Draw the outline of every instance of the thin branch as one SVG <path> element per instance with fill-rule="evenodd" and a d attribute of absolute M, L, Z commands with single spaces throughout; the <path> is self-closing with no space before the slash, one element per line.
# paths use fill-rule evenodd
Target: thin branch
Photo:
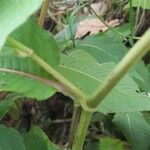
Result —
<path fill-rule="evenodd" d="M 46 17 L 49 6 L 50 0 L 45 0 L 40 14 L 38 21 L 38 25 L 41 27 L 43 27 L 44 22 Z"/>
<path fill-rule="evenodd" d="M 57 124 L 70 123 L 72 119 L 71 118 L 69 119 L 60 119 L 54 120 L 51 122 L 49 123 L 52 124 Z"/>

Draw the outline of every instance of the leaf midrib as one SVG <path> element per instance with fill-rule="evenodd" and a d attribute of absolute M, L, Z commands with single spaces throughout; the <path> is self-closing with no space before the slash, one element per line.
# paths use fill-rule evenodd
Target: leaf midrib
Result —
<path fill-rule="evenodd" d="M 27 73 L 15 70 L 3 68 L 0 68 L 0 71 L 4 73 L 12 73 L 18 75 L 19 75 L 32 79 L 39 81 L 50 86 L 55 86 L 55 84 L 58 83 L 52 80 L 50 80 L 43 78 L 42 78 L 38 76 L 37 76 Z"/>
<path fill-rule="evenodd" d="M 93 79 L 94 80 L 99 81 L 97 82 L 103 83 L 104 81 L 105 80 L 100 80 L 96 78 L 95 78 L 92 76 L 91 76 L 88 74 L 84 72 L 82 72 L 78 70 L 74 69 L 76 68 L 71 68 L 67 66 L 60 65 L 60 67 L 70 70 L 77 72 L 86 76 Z M 135 98 L 135 96 L 133 96 L 125 92 L 124 92 L 121 90 L 117 88 L 114 88 L 115 90 L 119 92 L 129 96 L 133 98 Z"/>
<path fill-rule="evenodd" d="M 96 46 L 88 44 L 82 44 L 79 46 L 84 46 L 84 47 L 88 46 L 86 47 L 96 48 L 97 50 L 102 52 L 110 56 L 116 61 L 118 60 L 114 57 L 114 56 L 102 49 Z"/>

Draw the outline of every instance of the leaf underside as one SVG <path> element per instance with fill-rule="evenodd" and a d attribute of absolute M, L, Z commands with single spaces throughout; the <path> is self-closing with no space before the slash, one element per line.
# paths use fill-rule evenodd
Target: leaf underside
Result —
<path fill-rule="evenodd" d="M 39 100 L 45 99 L 49 97 L 54 94 L 56 90 L 52 88 L 51 87 L 52 82 L 46 79 L 49 78 L 50 78 L 46 72 L 32 61 L 28 58 L 20 58 L 12 54 L 13 55 L 6 55 L 1 53 L 0 58 L 0 91 L 7 91 L 16 92 L 25 95 L 26 97 L 35 98 Z M 42 78 L 41 76 L 42 74 Z"/>
<path fill-rule="evenodd" d="M 20 134 L 16 129 L 5 127 L 7 126 L 1 125 L 0 126 L 0 149 L 3 150 L 24 150 L 26 149 L 24 143 L 23 139 Z"/>
<path fill-rule="evenodd" d="M 59 72 L 75 86 L 81 90 L 85 95 L 89 96 L 97 90 L 98 86 L 102 85 L 106 76 L 117 64 L 109 62 L 100 62 L 96 59 L 87 51 L 81 49 L 77 49 L 71 52 L 67 55 L 62 55 L 61 64 L 60 63 L 60 56 L 59 49 L 57 45 L 52 36 L 37 27 L 35 22 L 32 18 L 15 31 L 11 36 L 34 50 L 35 54 L 36 54 L 44 60 L 51 66 Z M 5 67 L 3 58 L 2 57 L 0 62 L 2 69 L 7 69 L 7 75 L 5 71 L 0 74 L 2 79 L 1 82 L 1 90 L 12 90 L 17 92 L 22 93 L 29 97 L 40 99 L 43 99 L 53 94 L 56 91 L 50 88 L 52 87 L 40 81 L 47 78 L 46 83 L 54 79 L 46 73 L 43 69 L 36 64 L 29 58 L 24 57 L 24 58 L 18 56 L 13 53 L 10 54 L 6 44 L 6 49 L 4 50 L 4 54 L 0 53 L 5 60 Z M 150 99 L 145 95 L 135 92 L 139 91 L 138 87 L 131 77 L 127 74 L 118 84 L 107 96 L 97 108 L 98 111 L 105 113 L 128 112 L 150 110 Z M 118 61 L 123 57 L 121 51 L 118 57 L 116 57 L 118 49 L 115 52 L 115 49 L 111 51 L 107 45 L 105 49 L 105 44 L 101 44 L 103 51 L 109 53 Z M 21 72 L 21 77 L 20 74 L 12 76 L 12 72 L 8 72 L 8 68 L 9 69 Z M 43 49 L 47 47 L 47 49 L 43 54 Z M 22 76 L 22 73 L 26 73 L 27 76 Z M 31 31 L 34 35 L 33 38 L 30 34 Z M 114 41 L 109 44 L 113 46 Z M 105 40 L 110 37 L 105 36 Z M 37 37 L 37 35 L 43 37 L 41 38 Z M 123 47 L 120 43 L 120 47 L 124 48 Z M 30 75 L 31 78 L 26 78 Z M 41 46 L 45 43 L 43 47 Z M 22 85 L 24 85 L 22 90 Z"/>
<path fill-rule="evenodd" d="M 49 97 L 55 93 L 56 91 L 52 86 L 56 87 L 55 86 L 55 82 L 51 80 L 53 79 L 48 73 L 29 58 L 25 56 L 15 53 L 14 49 L 9 47 L 10 46 L 6 44 L 3 48 L 3 49 L 0 53 L 0 91 L 10 91 L 19 93 L 31 98 L 35 98 L 39 100 L 47 99 Z M 30 18 L 29 20 L 17 29 L 11 34 L 12 37 L 21 42 L 27 46 L 34 49 L 35 53 L 39 55 L 42 58 L 49 64 L 52 66 L 58 65 L 59 61 L 60 61 L 59 54 L 59 49 L 56 43 L 51 35 L 39 27 L 38 26 L 35 20 L 36 19 Z"/>
<path fill-rule="evenodd" d="M 96 61 L 87 53 L 82 50 L 77 50 L 67 55 L 63 58 L 62 64 L 59 70 L 66 78 L 76 86 L 80 88 L 85 94 L 90 96 L 97 88 L 98 86 L 102 84 L 108 73 L 115 67 L 115 63 L 105 63 L 101 64 Z M 150 99 L 146 95 L 135 92 L 139 90 L 137 85 L 129 75 L 126 75 L 117 85 L 107 96 L 101 103 L 97 108 L 99 112 L 108 113 L 127 112 L 149 110 L 150 108 Z"/>
<path fill-rule="evenodd" d="M 0 34 L 1 32 L 0 41 L 0 50 L 4 44 L 5 41 L 8 35 L 16 28 L 20 25 L 27 20 L 27 18 L 37 10 L 40 6 L 42 2 L 42 0 L 1 0 L 0 3 L 0 21 L 1 19 L 0 28 Z"/>
<path fill-rule="evenodd" d="M 3 116 L 8 112 L 10 107 L 14 104 L 14 101 L 18 99 L 19 97 L 20 99 L 20 96 L 15 94 L 12 94 L 8 96 L 2 100 L 0 100 L 0 118 L 1 120 Z"/>
<path fill-rule="evenodd" d="M 131 113 L 122 113 L 116 114 L 113 121 L 118 128 L 123 132 L 128 141 L 132 146 L 133 150 L 148 150 L 150 145 L 149 141 L 150 135 L 150 126 L 146 121 L 142 113 L 138 112 L 133 112 Z"/>
<path fill-rule="evenodd" d="M 26 146 L 26 150 L 61 150 L 61 149 L 57 147 L 57 146 L 50 142 L 48 138 L 44 132 L 39 128 L 35 126 L 33 126 L 28 133 L 27 133 L 23 135 Z"/>

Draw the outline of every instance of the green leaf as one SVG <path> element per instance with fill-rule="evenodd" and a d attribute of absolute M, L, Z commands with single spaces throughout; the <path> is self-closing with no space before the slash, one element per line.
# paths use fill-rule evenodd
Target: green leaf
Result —
<path fill-rule="evenodd" d="M 117 139 L 112 138 L 108 137 L 101 137 L 99 142 L 97 141 L 91 141 L 86 144 L 84 148 L 86 150 L 93 150 L 91 149 L 96 150 L 126 150 L 127 145 L 124 142 Z"/>
<path fill-rule="evenodd" d="M 116 63 L 126 54 L 127 50 L 124 45 L 123 46 L 121 39 L 117 37 L 119 36 L 114 36 L 114 34 L 110 33 L 111 34 L 102 33 L 98 33 L 100 34 L 93 35 L 86 38 L 82 40 L 77 41 L 77 49 L 81 49 L 87 52 L 100 63 L 109 62 L 116 62 Z"/>
<path fill-rule="evenodd" d="M 57 146 L 50 142 L 48 138 L 43 131 L 39 128 L 34 126 L 35 127 L 32 127 L 30 131 L 27 133 L 23 135 L 26 146 L 26 150 L 61 150 L 61 148 L 57 147 Z"/>
<path fill-rule="evenodd" d="M 142 113 L 138 112 L 135 112 L 131 113 L 124 113 L 116 114 L 113 121 L 117 127 L 121 130 L 127 139 L 128 141 L 132 146 L 133 150 L 148 150 L 150 145 L 149 141 L 150 135 L 150 126 L 146 121 Z"/>
<path fill-rule="evenodd" d="M 123 142 L 117 139 L 109 138 L 110 137 L 106 137 L 104 138 L 100 138 L 100 146 L 99 150 L 124 150 L 124 146 Z"/>
<path fill-rule="evenodd" d="M 20 134 L 16 129 L 5 127 L 4 125 L 0 125 L 0 150 L 26 150 L 25 147 L 23 139 Z"/>
<path fill-rule="evenodd" d="M 8 96 L 4 99 L 2 100 L 0 100 L 0 119 L 8 112 L 10 107 L 13 105 L 14 101 L 20 97 L 21 96 L 15 95 L 17 94 L 13 94 Z"/>
<path fill-rule="evenodd" d="M 99 150 L 99 142 L 95 141 L 91 141 L 87 143 L 84 148 L 86 150 Z"/>
<path fill-rule="evenodd" d="M 45 99 L 49 97 L 55 93 L 55 89 L 51 88 L 51 81 L 46 78 L 48 78 L 48 74 L 41 68 L 28 58 L 24 58 L 16 56 L 15 54 L 11 54 L 11 56 L 5 49 L 3 54 L 3 50 L 0 54 L 0 91 L 7 91 L 14 92 L 25 95 L 26 97 L 35 98 L 39 100 L 41 100 Z M 6 49 L 8 50 L 8 46 Z"/>
<path fill-rule="evenodd" d="M 102 84 L 104 80 L 107 75 L 115 66 L 115 64 L 109 63 L 101 64 L 99 63 L 92 57 L 86 52 L 82 50 L 77 50 L 67 55 L 63 55 L 62 64 L 58 66 L 57 64 L 54 68 L 63 75 L 73 84 L 80 89 L 86 94 L 84 95 L 90 96 L 96 90 L 98 86 Z M 137 111 L 150 110 L 149 99 L 149 98 L 138 93 L 135 91 L 139 89 L 138 88 L 134 81 L 128 76 L 126 76 L 113 90 L 105 99 L 103 102 L 103 104 L 98 107 L 98 111 L 105 113 L 114 112 L 122 112 L 133 111 Z M 45 56 L 45 54 L 40 54 L 44 52 L 43 51 L 35 49 L 35 51 L 33 51 L 44 59 L 46 57 L 45 62 L 49 58 Z M 135 110 L 131 107 L 128 109 L 128 106 L 133 106 L 135 98 L 140 104 L 140 108 L 139 105 L 135 108 Z M 29 46 L 27 41 L 24 44 L 34 49 L 34 46 L 29 41 Z M 41 77 L 41 73 L 40 75 L 39 72 L 34 72 L 36 73 L 32 75 L 38 75 L 38 77 Z M 39 95 L 43 95 L 44 92 L 40 89 L 39 94 Z M 9 59 L 9 61 L 4 61 L 7 62 L 11 62 L 13 61 Z M 28 87 L 31 86 L 29 81 L 28 83 Z M 110 105 L 114 102 L 114 98 L 116 100 L 114 104 Z M 18 90 L 18 86 L 14 88 L 17 88 L 14 90 Z M 47 62 L 51 65 L 51 61 Z M 120 103 L 122 104 L 122 108 L 120 107 Z M 17 36 L 16 35 L 17 41 L 19 36 Z M 21 42 L 24 42 L 23 38 Z M 33 87 L 32 87 L 32 89 L 37 89 Z M 19 31 L 18 35 L 21 34 Z M 37 44 L 38 42 L 39 38 L 38 40 L 37 38 Z M 141 108 L 141 103 L 143 104 Z M 35 70 L 33 66 L 32 68 Z M 145 105 L 147 106 L 145 109 Z M 23 61 L 23 59 L 20 60 Z M 31 92 L 30 95 L 32 95 Z M 26 61 L 25 59 L 24 62 Z M 58 63 L 57 61 L 56 64 Z M 44 72 L 43 70 L 42 73 Z M 40 93 L 43 92 L 42 94 Z"/>
<path fill-rule="evenodd" d="M 112 113 L 127 112 L 144 111 L 149 111 L 150 109 L 149 107 L 150 103 L 150 98 L 145 95 L 140 94 L 135 92 L 132 86 L 130 88 L 127 84 L 130 82 L 128 80 L 125 84 L 125 81 L 124 84 L 128 89 L 125 90 L 121 89 L 120 92 L 115 92 L 117 91 L 113 90 L 107 96 L 98 106 L 98 111 L 105 113 Z"/>
<path fill-rule="evenodd" d="M 69 40 L 71 40 L 71 36 L 72 36 L 70 31 L 69 24 L 68 26 L 55 35 L 55 39 L 59 45 L 59 46 L 62 50 L 66 45 Z M 74 23 L 71 29 L 73 33 L 76 33 L 77 23 Z"/>
<path fill-rule="evenodd" d="M 77 43 L 77 49 L 79 48 L 87 52 L 100 63 L 112 62 L 119 63 L 119 62 L 125 55 L 128 51 L 126 47 L 123 44 L 121 39 L 111 31 L 108 31 L 106 35 L 106 33 L 101 33 L 96 35 L 90 36 L 82 40 L 79 40 Z M 142 90 L 143 91 L 148 92 L 150 89 L 150 80 L 149 75 L 147 69 L 142 61 L 140 61 L 133 69 L 129 71 L 130 74 Z M 107 45 L 106 43 L 107 40 Z M 118 30 L 119 32 L 119 29 Z"/>
<path fill-rule="evenodd" d="M 1 49 L 7 37 L 13 30 L 24 22 L 25 22 L 27 18 L 37 10 L 40 6 L 42 2 L 42 0 L 1 0 L 0 3 L 0 21 L 1 19 L 0 28 L 0 34 L 1 32 L 0 41 L 0 49 Z"/>
<path fill-rule="evenodd" d="M 115 66 L 115 64 L 113 63 L 105 63 L 101 64 L 99 63 L 92 57 L 89 54 L 82 50 L 77 50 L 70 53 L 67 55 L 63 55 L 63 60 L 58 70 L 72 83 L 82 91 L 85 95 L 90 96 L 96 91 L 98 86 L 101 85 L 108 74 Z M 126 75 L 114 88 L 99 105 L 96 109 L 100 112 L 107 113 L 128 112 L 139 111 L 150 110 L 150 98 L 143 94 L 135 92 L 139 90 L 137 85 L 129 75 Z"/>
<path fill-rule="evenodd" d="M 51 66 L 55 67 L 57 65 L 60 63 L 60 57 L 59 48 L 52 35 L 48 32 L 44 30 L 39 27 L 35 18 L 31 17 L 22 25 L 13 32 L 10 36 L 17 40 L 18 41 L 22 43 L 33 50 L 39 56 Z"/>
<path fill-rule="evenodd" d="M 135 7 L 142 7 L 144 9 L 150 9 L 150 0 L 132 0 L 132 6 Z"/>
<path fill-rule="evenodd" d="M 147 67 L 150 74 L 150 64 L 147 65 Z"/>
<path fill-rule="evenodd" d="M 147 69 L 145 65 L 142 61 L 135 66 L 135 70 L 139 76 L 138 78 L 136 75 L 132 75 L 133 78 L 136 82 L 141 90 L 146 92 L 150 92 L 150 75 L 148 71 L 148 67 Z"/>
<path fill-rule="evenodd" d="M 56 82 L 51 80 L 54 79 L 42 68 L 39 66 L 29 58 L 21 54 L 16 54 L 14 50 L 14 48 L 11 48 L 7 45 L 6 44 L 0 54 L 0 91 L 10 91 L 19 93 L 25 95 L 26 97 L 35 98 L 39 100 L 42 100 L 47 98 L 54 94 L 57 91 L 51 86 L 54 86 L 55 88 Z M 33 49 L 36 54 L 38 55 L 43 59 L 49 64 L 52 66 L 57 66 L 60 60 L 59 49 L 56 43 L 51 34 L 39 28 L 37 24 L 33 18 L 31 18 L 25 23 L 13 32 L 11 35 L 13 37 L 19 41 L 25 44 L 29 47 Z"/>

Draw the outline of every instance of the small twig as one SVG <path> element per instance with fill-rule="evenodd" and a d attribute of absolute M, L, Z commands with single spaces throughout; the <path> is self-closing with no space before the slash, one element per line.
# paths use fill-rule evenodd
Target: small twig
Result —
<path fill-rule="evenodd" d="M 58 119 L 51 122 L 51 124 L 58 124 L 67 123 L 71 122 L 72 119 L 71 118 L 69 119 Z"/>
<path fill-rule="evenodd" d="M 43 27 L 44 22 L 47 14 L 47 11 L 49 7 L 50 0 L 45 0 L 40 14 L 38 21 L 38 25 L 41 27 Z"/>

